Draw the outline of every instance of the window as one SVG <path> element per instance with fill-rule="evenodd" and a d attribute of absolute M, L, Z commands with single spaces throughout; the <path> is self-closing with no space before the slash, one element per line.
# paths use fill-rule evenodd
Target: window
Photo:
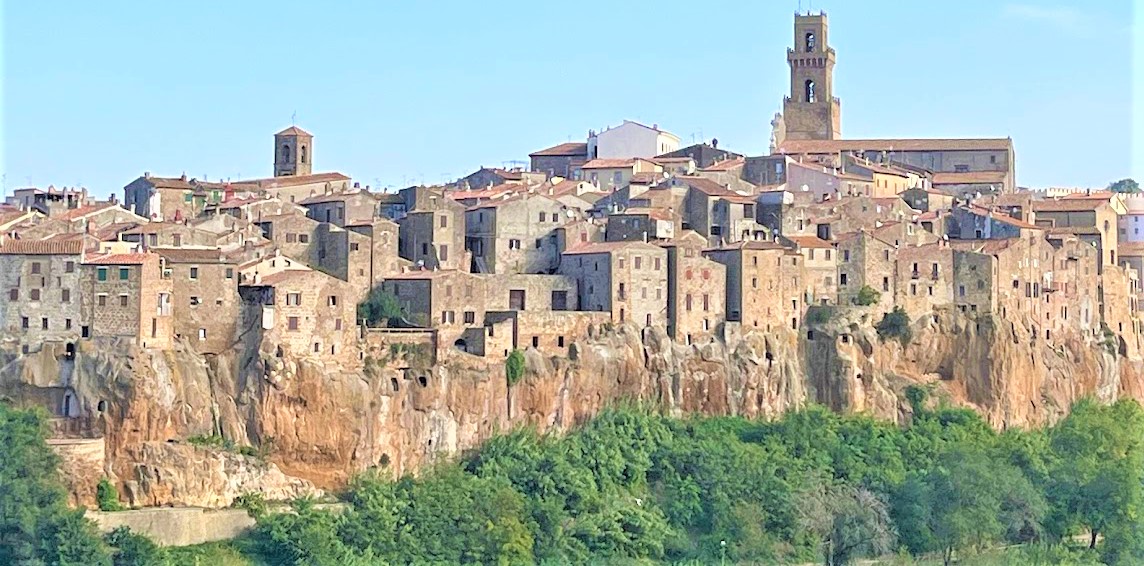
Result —
<path fill-rule="evenodd" d="M 521 249 L 521 241 L 518 239 L 509 239 L 509 249 Z"/>
<path fill-rule="evenodd" d="M 68 318 L 70 319 L 65 319 L 65 330 L 71 330 L 72 328 L 73 322 L 72 324 L 72 319 Z"/>
<path fill-rule="evenodd" d="M 299 328 L 299 317 L 288 317 L 288 331 L 297 331 Z"/>
<path fill-rule="evenodd" d="M 758 279 L 756 278 L 752 278 L 751 283 L 752 288 L 758 288 Z"/>
<path fill-rule="evenodd" d="M 350 251 L 359 251 L 360 245 L 357 243 L 351 243 L 350 246 Z"/>
<path fill-rule="evenodd" d="M 107 279 L 108 271 L 106 267 L 97 268 L 97 281 L 106 281 Z"/>
<path fill-rule="evenodd" d="M 75 262 L 73 261 L 69 261 L 65 262 L 65 272 L 68 273 L 73 273 L 75 269 Z"/>
<path fill-rule="evenodd" d="M 305 145 L 300 146 L 300 162 L 304 165 L 307 161 L 307 149 Z"/>
<path fill-rule="evenodd" d="M 43 330 L 48 330 L 49 328 L 49 319 L 45 317 L 44 316 L 41 320 L 41 326 Z"/>
<path fill-rule="evenodd" d="M 634 268 L 637 270 L 641 269 L 642 265 L 642 257 L 638 256 L 637 255 L 634 259 Z"/>
<path fill-rule="evenodd" d="M 960 173 L 965 173 L 969 172 L 969 166 L 964 164 L 954 165 L 954 171 Z"/>
<path fill-rule="evenodd" d="M 990 155 L 990 163 L 992 164 L 996 164 L 997 158 L 997 156 L 995 155 Z"/>
<path fill-rule="evenodd" d="M 618 171 L 613 173 L 613 185 L 617 186 L 621 185 L 623 181 L 622 172 Z"/>
<path fill-rule="evenodd" d="M 552 222 L 558 222 L 559 220 L 559 216 L 557 213 L 553 213 L 552 212 L 551 217 Z"/>
<path fill-rule="evenodd" d="M 618 299 L 623 301 L 626 297 L 625 296 L 625 284 L 621 282 L 621 283 L 618 284 Z"/>
<path fill-rule="evenodd" d="M 126 267 L 119 267 L 119 280 L 129 280 L 130 269 Z"/>
<path fill-rule="evenodd" d="M 911 283 L 910 286 L 910 295 L 917 295 L 917 284 L 915 283 Z"/>
<path fill-rule="evenodd" d="M 839 285 L 842 286 L 847 286 L 848 284 L 848 274 L 842 273 L 844 274 L 840 274 L 839 279 Z"/>
<path fill-rule="evenodd" d="M 443 243 L 440 247 L 440 256 L 439 258 L 441 262 L 448 261 L 448 246 Z"/>
<path fill-rule="evenodd" d="M 338 298 L 336 295 L 332 295 L 328 297 L 328 306 L 335 307 L 338 305 Z"/>
<path fill-rule="evenodd" d="M 189 271 L 190 274 L 189 277 L 192 280 L 197 280 L 198 278 L 199 272 L 199 268 L 197 267 L 191 267 Z"/>
<path fill-rule="evenodd" d="M 32 262 L 31 265 L 31 273 L 34 274 L 40 274 L 41 272 L 41 264 L 38 262 Z"/>
<path fill-rule="evenodd" d="M 814 51 L 816 44 L 816 38 L 814 32 L 807 32 L 805 36 L 805 52 L 809 53 Z"/>
<path fill-rule="evenodd" d="M 17 301 L 19 297 L 19 290 L 15 288 L 9 290 L 9 300 L 12 301 Z"/>
<path fill-rule="evenodd" d="M 103 307 L 101 306 L 106 306 L 107 302 L 107 295 L 105 294 L 100 294 L 98 295 L 97 296 L 97 305 Z"/>
<path fill-rule="evenodd" d="M 965 286 L 963 285 L 959 285 L 958 290 L 959 297 L 965 297 L 966 293 Z"/>
<path fill-rule="evenodd" d="M 475 324 L 475 311 L 463 311 L 463 320 L 465 324 Z"/>
<path fill-rule="evenodd" d="M 299 234 L 298 237 L 298 242 L 301 243 L 305 244 L 309 243 L 310 239 L 310 238 L 309 234 Z"/>
<path fill-rule="evenodd" d="M 286 162 L 290 160 L 291 151 L 289 144 L 283 144 L 281 150 L 281 157 L 282 161 Z"/>
<path fill-rule="evenodd" d="M 705 311 L 709 311 L 710 299 L 710 295 L 705 293 L 703 296 L 703 310 Z"/>
<path fill-rule="evenodd" d="M 655 259 L 654 257 L 654 270 L 658 271 L 659 270 L 661 269 L 661 258 L 656 257 Z"/>
<path fill-rule="evenodd" d="M 890 251 L 888 250 L 884 250 L 883 256 L 885 261 L 889 261 L 890 257 Z"/>
<path fill-rule="evenodd" d="M 286 302 L 287 306 L 296 306 L 300 305 L 300 301 L 301 295 L 300 293 L 288 293 Z"/>
<path fill-rule="evenodd" d="M 427 243 L 422 243 L 422 255 L 428 255 L 429 251 L 429 244 Z"/>
<path fill-rule="evenodd" d="M 182 238 L 181 234 L 175 234 L 171 237 L 173 237 L 173 245 L 177 247 L 181 246 L 181 242 Z"/>
<path fill-rule="evenodd" d="M 439 217 L 439 227 L 442 228 L 447 228 L 448 226 L 448 217 L 444 215 L 443 215 Z"/>
<path fill-rule="evenodd" d="M 206 340 L 207 336 L 207 332 L 205 328 L 199 328 L 198 331 L 198 339 L 201 341 Z"/>
<path fill-rule="evenodd" d="M 285 237 L 287 243 L 296 243 L 297 241 L 297 234 L 291 233 L 287 233 Z"/>
<path fill-rule="evenodd" d="M 535 242 L 535 247 L 536 249 L 540 249 L 542 246 L 542 239 L 536 239 Z"/>
<path fill-rule="evenodd" d="M 61 302 L 66 303 L 70 303 L 71 301 L 70 289 L 62 289 L 61 292 Z"/>
<path fill-rule="evenodd" d="M 233 279 L 234 275 L 234 269 L 232 268 L 226 268 L 225 273 L 225 278 L 228 279 Z"/>
<path fill-rule="evenodd" d="M 809 79 L 805 81 L 805 101 L 809 103 L 813 103 L 817 101 L 816 100 L 815 84 L 813 80 Z"/>
<path fill-rule="evenodd" d="M 128 295 L 124 294 L 120 294 L 119 297 L 119 306 L 122 307 L 127 307 L 128 305 Z"/>
<path fill-rule="evenodd" d="M 831 260 L 832 254 L 832 250 L 828 249 L 824 249 L 825 259 L 827 260 Z"/>
<path fill-rule="evenodd" d="M 34 301 L 39 301 L 40 299 L 40 289 L 32 289 L 30 292 L 30 299 Z"/>
<path fill-rule="evenodd" d="M 25 329 L 29 329 L 29 318 L 27 317 L 21 317 L 21 328 L 27 330 Z"/>

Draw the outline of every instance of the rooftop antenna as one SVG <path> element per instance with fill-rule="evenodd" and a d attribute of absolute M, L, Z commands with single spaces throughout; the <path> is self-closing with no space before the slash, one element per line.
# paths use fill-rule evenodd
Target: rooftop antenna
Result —
<path fill-rule="evenodd" d="M 291 120 L 291 125 L 292 127 L 296 125 L 296 110 L 292 113 Z"/>

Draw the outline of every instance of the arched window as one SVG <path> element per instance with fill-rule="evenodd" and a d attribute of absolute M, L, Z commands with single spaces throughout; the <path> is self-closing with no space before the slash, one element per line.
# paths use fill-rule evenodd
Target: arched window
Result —
<path fill-rule="evenodd" d="M 305 164 L 307 160 L 307 149 L 305 145 L 300 146 L 300 159 L 302 164 Z"/>
<path fill-rule="evenodd" d="M 283 144 L 281 153 L 283 161 L 290 161 L 290 148 L 288 144 Z"/>
<path fill-rule="evenodd" d="M 805 96 L 806 102 L 812 103 L 816 101 L 815 85 L 814 81 L 808 79 L 805 83 Z"/>
<path fill-rule="evenodd" d="M 814 51 L 815 49 L 816 38 L 814 32 L 807 32 L 805 36 L 805 51 L 809 53 Z"/>

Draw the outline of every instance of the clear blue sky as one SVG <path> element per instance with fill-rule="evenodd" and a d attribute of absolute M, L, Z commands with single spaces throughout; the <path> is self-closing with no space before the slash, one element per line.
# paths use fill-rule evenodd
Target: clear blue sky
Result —
<path fill-rule="evenodd" d="M 365 184 L 396 187 L 454 179 L 483 165 L 498 165 L 628 118 L 658 124 L 684 139 L 718 137 L 722 146 L 750 154 L 766 152 L 771 118 L 789 87 L 785 54 L 798 1 L 680 2 L 368 2 L 242 1 L 153 2 L 103 1 L 5 1 L 2 5 L 2 169 L 7 187 L 82 184 L 105 196 L 144 172 L 214 179 L 270 176 L 273 133 L 292 121 L 315 134 L 315 170 L 342 170 Z M 844 137 L 1014 137 L 1020 185 L 1099 186 L 1131 174 L 1144 181 L 1144 147 L 1132 145 L 1132 127 L 1144 134 L 1140 111 L 1142 48 L 1133 44 L 1133 25 L 1142 19 L 1132 0 L 1065 2 L 967 0 L 942 2 L 803 0 L 802 5 L 829 11 L 831 44 L 837 49 L 836 93 L 842 100 Z"/>

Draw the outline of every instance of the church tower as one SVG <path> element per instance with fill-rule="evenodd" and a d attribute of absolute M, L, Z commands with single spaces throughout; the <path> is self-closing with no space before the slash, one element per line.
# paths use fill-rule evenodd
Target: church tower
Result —
<path fill-rule="evenodd" d="M 827 140 L 840 139 L 840 102 L 833 94 L 833 70 L 835 63 L 835 51 L 828 44 L 828 25 L 826 13 L 821 11 L 818 15 L 796 13 L 794 25 L 794 49 L 788 49 L 787 56 L 791 74 L 790 94 L 784 101 L 782 122 L 785 128 L 785 140 Z"/>
<path fill-rule="evenodd" d="M 306 176 L 311 174 L 312 166 L 313 136 L 295 125 L 275 134 L 275 148 L 274 177 L 289 176 Z"/>

